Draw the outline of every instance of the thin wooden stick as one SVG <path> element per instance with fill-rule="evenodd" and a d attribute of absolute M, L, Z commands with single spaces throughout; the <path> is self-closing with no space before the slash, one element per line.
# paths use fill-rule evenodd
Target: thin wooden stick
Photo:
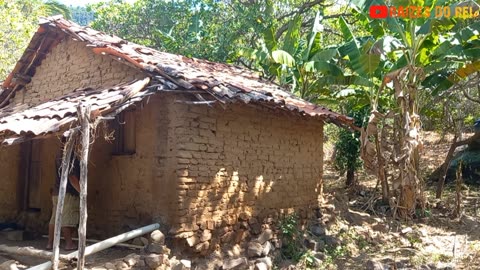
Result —
<path fill-rule="evenodd" d="M 462 161 L 460 161 L 456 172 L 456 192 L 455 209 L 453 215 L 454 218 L 461 217 L 462 215 L 462 189 L 461 191 L 462 185 L 462 165 L 463 167 Z M 454 251 L 453 257 L 455 258 L 455 253 Z"/>
<path fill-rule="evenodd" d="M 90 127 L 89 118 L 91 109 L 89 105 L 85 107 L 79 105 L 77 110 L 80 122 L 81 122 L 81 132 L 82 134 L 81 139 L 80 176 L 80 222 L 78 232 L 79 236 L 78 249 L 78 259 L 77 270 L 83 270 L 85 265 L 86 232 L 86 225 L 88 216 L 87 211 L 87 191 L 88 169 L 88 157 L 90 142 Z"/>
<path fill-rule="evenodd" d="M 53 253 L 52 260 L 53 270 L 58 270 L 59 260 L 59 250 L 60 238 L 62 223 L 63 209 L 66 190 L 71 159 L 76 133 L 75 131 L 71 132 L 67 141 L 64 146 L 63 154 L 62 158 L 61 177 L 59 188 L 59 192 L 57 202 L 57 207 L 55 217 L 54 239 L 53 246 Z"/>
<path fill-rule="evenodd" d="M 440 166 L 441 170 L 441 176 L 437 184 L 436 199 L 441 199 L 444 187 L 446 175 L 448 170 L 448 168 L 453 157 L 455 151 L 457 147 L 457 143 L 458 135 L 456 134 L 453 139 L 453 141 L 445 159 L 444 163 Z"/>

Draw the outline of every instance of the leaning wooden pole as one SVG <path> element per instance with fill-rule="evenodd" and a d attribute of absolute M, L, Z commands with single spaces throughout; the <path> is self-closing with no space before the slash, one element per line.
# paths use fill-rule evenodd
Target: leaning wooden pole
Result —
<path fill-rule="evenodd" d="M 77 270 L 83 270 L 85 265 L 86 232 L 87 216 L 88 218 L 87 209 L 87 194 L 88 172 L 88 157 L 90 141 L 90 106 L 85 106 L 79 105 L 77 112 L 81 127 L 81 145 L 80 168 L 80 216 L 78 234 L 79 234 L 78 251 L 78 259 Z"/>
<path fill-rule="evenodd" d="M 53 253 L 48 251 L 41 250 L 31 247 L 10 246 L 6 245 L 0 244 L 0 253 L 5 253 L 8 255 L 15 255 L 24 257 L 28 256 L 33 257 L 45 259 L 51 259 L 53 255 Z M 68 258 L 64 255 L 59 255 L 59 260 L 62 261 L 68 261 Z"/>
<path fill-rule="evenodd" d="M 454 153 L 457 147 L 457 142 L 458 136 L 459 135 L 455 134 L 453 141 L 445 159 L 444 163 L 441 166 L 441 178 L 438 180 L 436 194 L 436 199 L 441 199 L 442 197 L 443 192 L 444 188 L 445 180 L 448 170 L 448 168 L 452 159 L 454 155 Z"/>
<path fill-rule="evenodd" d="M 69 171 L 76 133 L 74 130 L 69 135 L 68 139 L 64 146 L 62 158 L 61 174 L 61 178 L 59 188 L 59 192 L 57 201 L 57 205 L 55 217 L 54 239 L 53 246 L 53 253 L 52 260 L 53 270 L 58 270 L 59 260 L 59 246 L 60 242 L 62 221 L 63 211 L 64 202 Z"/>

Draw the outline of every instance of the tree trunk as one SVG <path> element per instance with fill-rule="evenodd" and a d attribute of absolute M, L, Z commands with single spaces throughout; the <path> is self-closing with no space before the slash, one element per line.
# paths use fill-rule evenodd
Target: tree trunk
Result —
<path fill-rule="evenodd" d="M 380 139 L 379 132 L 380 119 L 384 119 L 386 116 L 376 111 L 375 106 L 372 106 L 373 108 L 369 118 L 368 124 L 366 128 L 362 130 L 360 138 L 361 144 L 360 153 L 363 161 L 363 165 L 367 172 L 371 173 L 376 175 L 381 186 L 382 190 L 382 198 L 385 202 L 389 202 L 390 195 L 389 186 L 387 180 L 386 167 L 387 163 L 384 157 L 384 151 L 383 151 Z"/>
<path fill-rule="evenodd" d="M 375 137 L 375 143 L 377 154 L 377 161 L 378 167 L 377 176 L 382 188 L 382 199 L 384 202 L 388 202 L 390 197 L 390 195 L 389 186 L 387 181 L 386 174 L 385 165 L 386 167 L 385 161 L 383 157 L 383 151 L 382 151 L 380 143 L 378 134 L 375 134 L 374 139 Z"/>
<path fill-rule="evenodd" d="M 348 169 L 346 173 L 346 186 L 348 187 L 352 187 L 356 185 L 355 176 L 355 170 L 353 169 Z"/>
<path fill-rule="evenodd" d="M 416 212 L 416 208 L 418 201 L 423 210 L 425 203 L 423 191 L 423 181 L 420 176 L 419 160 L 420 156 L 420 149 L 419 148 L 422 144 L 420 136 L 421 128 L 421 123 L 416 102 L 417 86 L 421 80 L 422 74 L 422 69 L 410 65 L 400 70 L 399 70 L 395 77 L 394 84 L 398 107 L 399 107 L 398 120 L 401 125 L 398 134 L 400 149 L 399 155 L 395 158 L 398 160 L 398 168 L 400 172 L 400 182 L 398 198 L 398 212 L 400 217 L 405 218 L 412 217 Z"/>

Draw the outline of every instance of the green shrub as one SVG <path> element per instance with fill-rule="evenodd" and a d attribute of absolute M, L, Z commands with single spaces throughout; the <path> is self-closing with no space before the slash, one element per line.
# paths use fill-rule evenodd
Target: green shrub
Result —
<path fill-rule="evenodd" d="M 336 153 L 334 161 L 334 167 L 342 174 L 347 173 L 347 186 L 354 185 L 354 172 L 363 165 L 360 157 L 360 132 L 342 129 L 339 133 L 338 140 L 335 145 L 336 149 Z M 369 114 L 369 106 L 357 108 L 353 106 L 347 106 L 348 115 L 354 119 L 356 125 L 360 127 L 367 123 L 368 119 L 367 118 Z"/>

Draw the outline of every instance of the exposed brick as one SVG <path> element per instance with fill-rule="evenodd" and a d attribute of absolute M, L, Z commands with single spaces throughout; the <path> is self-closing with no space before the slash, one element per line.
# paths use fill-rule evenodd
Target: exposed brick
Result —
<path fill-rule="evenodd" d="M 182 196 L 189 196 L 197 207 L 203 206 L 202 211 L 196 214 L 201 216 L 202 229 L 207 228 L 206 219 L 202 214 L 211 211 L 215 213 L 212 217 L 212 228 L 215 221 L 223 219 L 226 224 L 236 223 L 235 215 L 242 213 L 245 207 L 251 207 L 254 214 L 265 207 L 269 209 L 282 209 L 292 207 L 306 207 L 316 202 L 318 194 L 315 189 L 321 176 L 322 156 L 322 125 L 317 122 L 267 114 L 265 111 L 238 106 L 222 111 L 211 110 L 200 106 L 193 109 L 189 106 L 178 105 L 175 111 L 181 114 L 179 126 L 183 120 L 185 126 L 192 126 L 192 123 L 200 123 L 197 130 L 175 129 L 177 135 L 187 142 L 177 145 L 181 156 L 177 162 L 189 165 L 185 169 L 191 177 L 187 180 L 203 185 L 192 185 L 190 190 Z M 199 161 L 196 165 L 191 163 L 190 155 Z M 227 213 L 217 212 L 226 209 Z M 185 176 L 185 170 L 180 173 Z M 193 208 L 190 213 L 194 213 Z"/>
<path fill-rule="evenodd" d="M 41 66 L 37 68 L 34 76 L 29 84 L 15 95 L 13 104 L 25 103 L 35 105 L 41 103 L 45 98 L 50 99 L 55 98 L 70 92 L 78 88 L 89 87 L 112 86 L 119 83 L 127 81 L 127 75 L 137 78 L 145 77 L 140 72 L 128 67 L 125 70 L 125 65 L 117 62 L 112 58 L 108 56 L 96 55 L 81 42 L 66 39 L 66 40 L 57 45 L 42 62 Z M 36 97 L 34 93 L 40 93 Z M 97 71 L 102 69 L 102 73 Z"/>

